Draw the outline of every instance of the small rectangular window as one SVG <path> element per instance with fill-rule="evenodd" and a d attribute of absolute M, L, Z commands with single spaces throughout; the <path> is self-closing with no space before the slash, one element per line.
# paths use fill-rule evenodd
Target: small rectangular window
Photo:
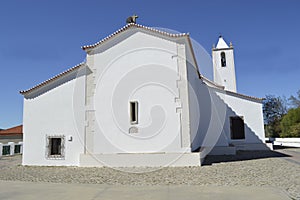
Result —
<path fill-rule="evenodd" d="M 230 121 L 231 135 L 231 139 L 245 139 L 245 137 L 244 122 L 243 117 L 237 116 L 233 116 L 235 117 L 230 117 Z"/>
<path fill-rule="evenodd" d="M 50 159 L 63 159 L 64 157 L 64 149 L 65 137 L 63 136 L 47 136 L 47 158 Z"/>
<path fill-rule="evenodd" d="M 137 124 L 138 122 L 138 103 L 137 101 L 134 101 L 130 102 L 130 120 L 131 124 Z"/>
<path fill-rule="evenodd" d="M 16 154 L 20 154 L 21 152 L 21 145 L 15 145 L 14 152 Z"/>
<path fill-rule="evenodd" d="M 61 138 L 51 138 L 50 141 L 50 155 L 61 155 Z"/>

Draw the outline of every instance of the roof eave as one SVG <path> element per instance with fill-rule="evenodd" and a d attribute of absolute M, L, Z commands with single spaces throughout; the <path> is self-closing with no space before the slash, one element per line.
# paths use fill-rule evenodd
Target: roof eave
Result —
<path fill-rule="evenodd" d="M 250 100 L 255 101 L 261 103 L 263 103 L 261 102 L 265 99 L 264 98 L 260 98 L 246 95 L 239 93 L 226 90 L 223 90 L 227 93 L 225 94 L 230 94 L 240 97 Z"/>
<path fill-rule="evenodd" d="M 56 80 L 57 80 L 62 77 L 84 66 L 85 66 L 85 62 L 83 62 L 79 64 L 74 66 L 73 67 L 68 69 L 57 75 L 52 77 L 47 80 L 40 83 L 26 90 L 19 91 L 20 94 L 25 95 L 26 95 L 38 89 L 43 87 L 44 86 L 45 86 L 50 83 L 51 83 Z"/>
<path fill-rule="evenodd" d="M 166 36 L 172 38 L 177 38 L 184 37 L 189 35 L 189 33 L 184 33 L 174 34 L 163 31 L 153 28 L 138 24 L 132 23 L 131 23 L 124 26 L 113 33 L 104 38 L 98 42 L 90 45 L 86 45 L 81 47 L 82 49 L 88 53 L 93 49 L 97 47 L 107 41 L 113 38 L 117 35 L 131 28 L 139 28 L 147 31 L 151 31 L 153 33 L 162 34 L 160 35 Z"/>

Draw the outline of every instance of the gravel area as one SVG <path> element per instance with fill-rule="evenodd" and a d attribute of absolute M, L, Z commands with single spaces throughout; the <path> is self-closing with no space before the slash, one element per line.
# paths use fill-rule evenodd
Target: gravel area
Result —
<path fill-rule="evenodd" d="M 3 157 L 0 160 L 0 180 L 13 180 L 37 182 L 72 183 L 106 184 L 115 185 L 178 185 L 182 184 L 187 185 L 206 185 L 229 186 L 266 186 L 278 188 L 284 190 L 293 199 L 300 199 L 300 163 L 292 162 L 286 159 L 284 154 L 270 151 L 240 152 L 235 156 L 208 156 L 203 167 L 167 167 L 146 173 L 131 173 L 105 167 L 101 168 L 60 167 L 45 167 L 21 166 L 21 156 Z"/>

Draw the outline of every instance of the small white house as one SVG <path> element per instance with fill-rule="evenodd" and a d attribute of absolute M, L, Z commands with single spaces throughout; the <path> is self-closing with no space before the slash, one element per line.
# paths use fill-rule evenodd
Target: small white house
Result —
<path fill-rule="evenodd" d="M 209 80 L 202 75 L 198 68 L 189 34 L 173 34 L 141 25 L 130 23 L 95 44 L 81 47 L 87 53 L 86 61 L 46 81 L 20 93 L 24 96 L 24 111 L 23 122 L 24 142 L 23 165 L 74 166 L 112 166 L 117 167 L 140 166 L 199 166 L 206 154 L 235 154 L 236 150 L 257 150 L 266 149 L 264 142 L 264 131 L 261 99 L 240 94 L 236 90 L 236 84 L 234 58 L 232 45 L 228 46 L 221 36 L 212 52 L 214 80 Z"/>

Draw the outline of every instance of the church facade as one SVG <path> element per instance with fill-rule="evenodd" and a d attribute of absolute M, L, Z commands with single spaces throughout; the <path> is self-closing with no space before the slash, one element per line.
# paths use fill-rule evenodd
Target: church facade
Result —
<path fill-rule="evenodd" d="M 97 43 L 92 45 L 81 47 L 87 53 L 86 61 L 25 91 L 20 92 L 24 97 L 23 130 L 24 134 L 23 165 L 72 166 L 106 166 L 119 167 L 142 166 L 199 166 L 207 154 L 219 155 L 234 154 L 238 150 L 262 150 L 267 148 L 264 142 L 264 131 L 261 99 L 244 95 L 237 93 L 233 49 L 232 45 L 228 46 L 221 36 L 216 46 L 212 51 L 212 58 L 214 74 L 214 80 L 210 80 L 203 76 L 199 70 L 189 34 L 174 34 L 133 23 L 130 23 Z"/>

